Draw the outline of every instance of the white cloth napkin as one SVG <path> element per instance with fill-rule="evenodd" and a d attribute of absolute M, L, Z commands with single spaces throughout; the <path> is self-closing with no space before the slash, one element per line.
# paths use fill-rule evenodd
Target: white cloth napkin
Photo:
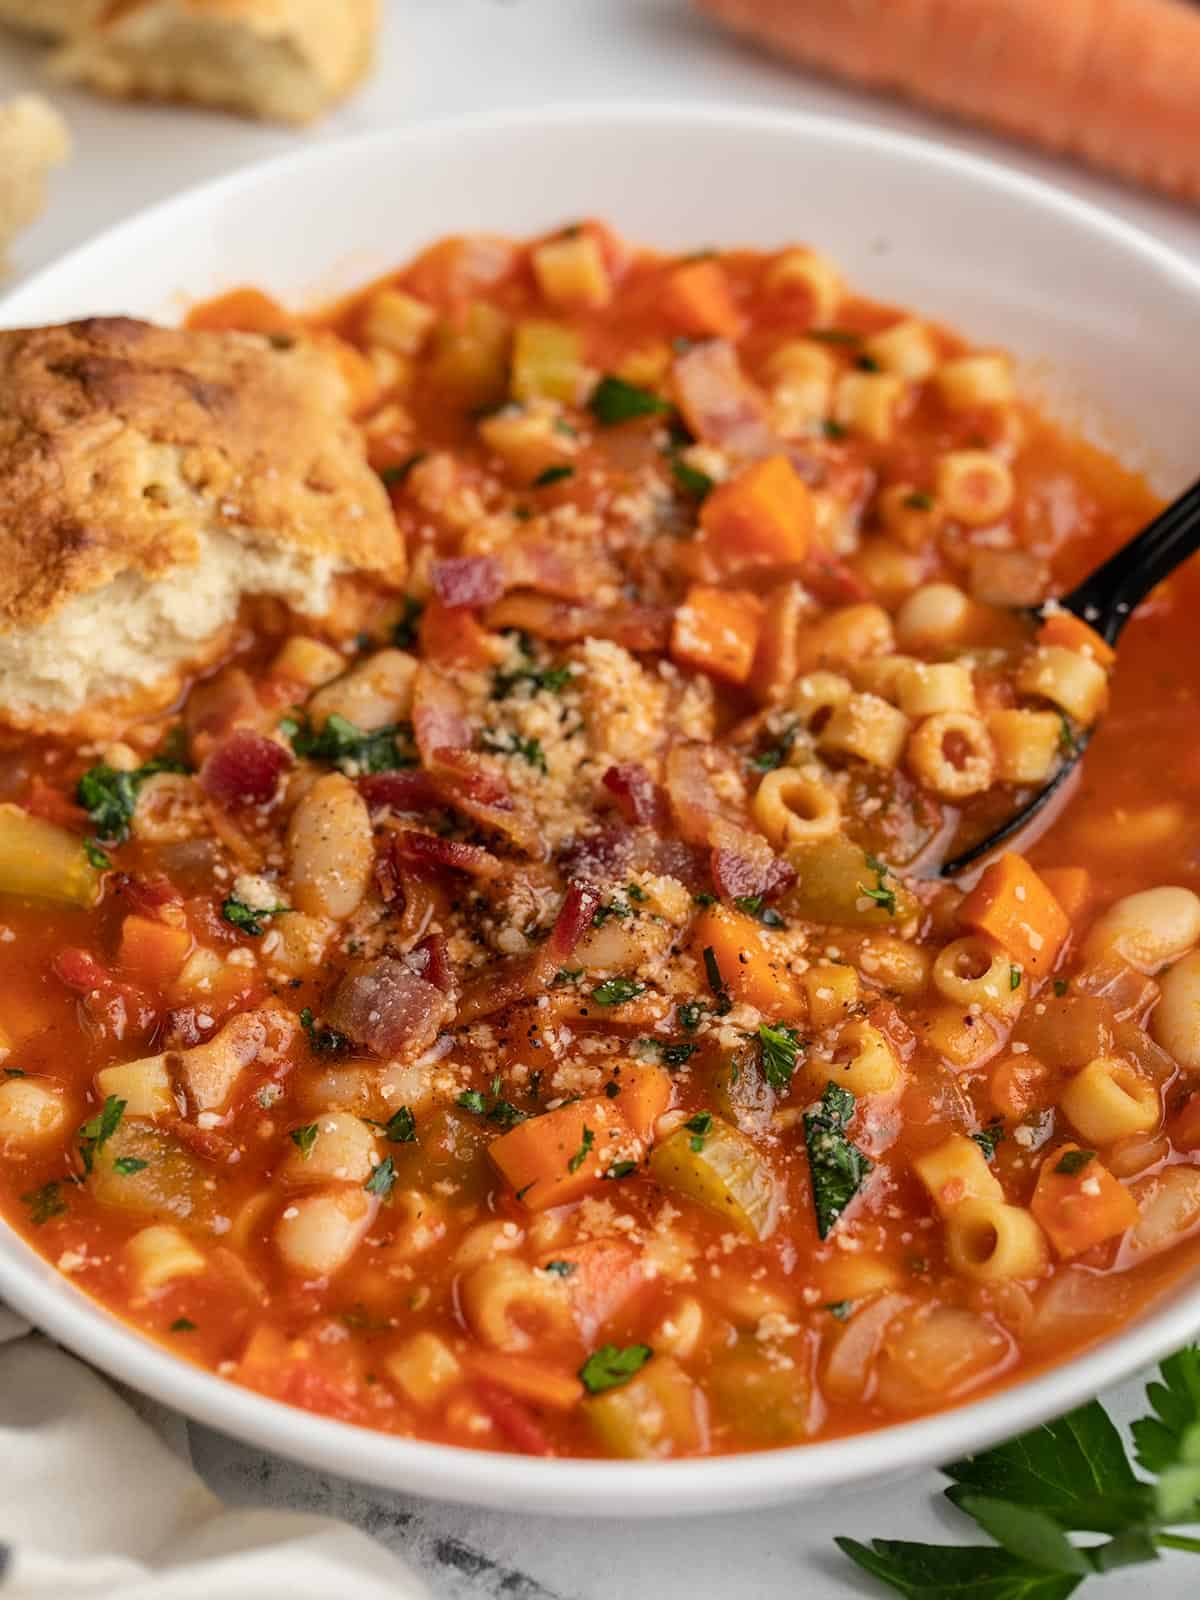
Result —
<path fill-rule="evenodd" d="M 428 1591 L 398 1560 L 364 1534 L 330 1519 L 274 1510 L 227 1510 L 202 1483 L 189 1462 L 185 1429 L 174 1415 L 152 1404 L 125 1400 L 100 1377 L 0 1306 L 0 1590 L 5 1600 L 111 1600 L 263 1600 L 267 1596 L 286 1596 L 288 1600 L 325 1600 L 338 1595 L 374 1600 L 428 1600 Z"/>

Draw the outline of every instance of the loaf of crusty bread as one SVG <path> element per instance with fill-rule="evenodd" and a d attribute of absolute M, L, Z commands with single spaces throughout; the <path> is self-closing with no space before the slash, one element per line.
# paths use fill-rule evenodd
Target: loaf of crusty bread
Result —
<path fill-rule="evenodd" d="M 169 330 L 121 317 L 0 334 L 0 725 L 100 736 L 169 705 L 186 673 L 202 668 L 222 653 L 243 599 L 270 596 L 335 633 L 343 630 L 338 603 L 343 581 L 363 574 L 392 587 L 403 582 L 405 554 L 386 491 L 367 463 L 362 436 L 350 417 L 351 392 L 333 348 L 320 340 L 235 333 Z"/>
<path fill-rule="evenodd" d="M 55 166 L 66 160 L 70 149 L 70 139 L 65 123 L 50 104 L 37 95 L 24 95 L 0 105 L 0 267 L 10 240 L 40 213 L 44 206 L 47 174 Z"/>
<path fill-rule="evenodd" d="M 744 34 L 796 60 L 867 85 L 896 90 L 968 120 L 1020 135 L 1052 150 L 1068 152 L 1127 177 L 1191 199 L 1200 199 L 1200 6 L 1175 0 L 852 0 L 696 0 L 700 7 Z"/>
<path fill-rule="evenodd" d="M 379 0 L 122 0 L 121 5 L 90 0 L 0 0 L 0 20 L 55 35 L 60 41 L 50 60 L 57 76 L 118 96 L 189 100 L 260 117 L 298 123 L 314 119 L 353 87 L 369 67 L 379 20 Z"/>

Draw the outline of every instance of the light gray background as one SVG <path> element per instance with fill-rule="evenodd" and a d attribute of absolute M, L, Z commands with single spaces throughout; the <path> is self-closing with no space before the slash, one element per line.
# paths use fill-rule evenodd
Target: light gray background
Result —
<path fill-rule="evenodd" d="M 298 133 L 201 113 L 114 105 L 67 91 L 54 92 L 76 135 L 76 159 L 56 180 L 49 213 L 19 241 L 14 263 L 19 275 L 36 269 L 115 221 L 188 185 L 307 142 L 469 110 L 595 98 L 701 99 L 828 111 L 935 137 L 1009 162 L 1060 184 L 1152 231 L 1190 256 L 1200 254 L 1200 215 L 970 131 L 778 67 L 691 16 L 684 0 L 390 0 L 379 70 L 361 94 L 317 128 Z M 939 1504 L 937 1475 L 919 1473 L 898 1484 L 808 1507 L 643 1524 L 551 1520 L 436 1506 L 364 1488 L 289 1464 L 194 1425 L 190 1429 L 195 1462 L 211 1486 L 230 1502 L 290 1506 L 349 1518 L 403 1554 L 424 1573 L 437 1600 L 829 1600 L 883 1591 L 859 1580 L 829 1542 L 834 1533 L 941 1540 L 962 1536 L 962 1522 Z M 1200 1563 L 1174 1556 L 1153 1569 L 1133 1569 L 1095 1584 L 1097 1600 L 1184 1600 L 1200 1593 Z M 39 51 L 7 40 L 0 42 L 0 97 L 39 83 Z M 1137 1413 L 1141 1388 L 1133 1384 L 1107 1398 L 1121 1418 Z M 712 216 L 697 219 L 697 237 L 719 233 L 719 195 Z M 819 219 L 798 219 L 798 231 L 819 237 Z M 400 192 L 378 196 L 380 206 L 404 204 Z"/>

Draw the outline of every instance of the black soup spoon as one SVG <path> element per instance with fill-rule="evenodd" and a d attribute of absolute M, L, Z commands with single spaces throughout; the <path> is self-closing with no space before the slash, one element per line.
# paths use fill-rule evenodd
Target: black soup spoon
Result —
<path fill-rule="evenodd" d="M 1110 645 L 1114 645 L 1131 614 L 1153 588 L 1200 548 L 1200 480 L 1165 508 L 1152 522 L 1073 589 L 1053 602 L 1054 608 L 1069 611 L 1088 624 Z M 1071 757 L 1027 804 L 981 840 L 942 864 L 938 870 L 941 877 L 954 877 L 1017 835 L 1044 807 L 1067 780 L 1082 755 L 1092 731 L 1086 728 L 1077 735 Z M 1043 621 L 1047 612 L 1045 605 L 1028 610 L 1031 621 Z"/>

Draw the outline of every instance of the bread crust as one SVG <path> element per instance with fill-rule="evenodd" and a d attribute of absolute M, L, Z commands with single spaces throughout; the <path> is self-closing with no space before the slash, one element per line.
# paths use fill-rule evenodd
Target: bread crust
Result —
<path fill-rule="evenodd" d="M 304 122 L 318 115 L 352 88 L 369 67 L 379 24 L 379 0 L 195 0 L 112 0 L 98 10 L 88 0 L 77 0 L 78 24 L 60 27 L 64 42 L 51 61 L 55 73 L 114 95 L 191 100 L 277 120 Z M 27 0 L 0 0 L 0 7 L 36 10 Z"/>
<path fill-rule="evenodd" d="M 210 653 L 244 598 L 275 594 L 302 615 L 332 617 L 338 575 L 361 575 L 392 588 L 403 583 L 406 556 L 385 489 L 366 461 L 362 439 L 349 414 L 350 392 L 332 351 L 313 339 L 165 329 L 125 318 L 103 318 L 0 335 L 0 720 L 61 730 L 101 704 L 168 681 L 181 661 Z M 119 643 L 140 606 L 145 669 L 103 677 L 104 629 Z M 61 655 L 74 652 L 69 624 L 97 631 L 100 661 L 64 666 L 61 683 L 46 656 L 51 639 Z M 137 658 L 137 641 L 124 654 Z"/>

